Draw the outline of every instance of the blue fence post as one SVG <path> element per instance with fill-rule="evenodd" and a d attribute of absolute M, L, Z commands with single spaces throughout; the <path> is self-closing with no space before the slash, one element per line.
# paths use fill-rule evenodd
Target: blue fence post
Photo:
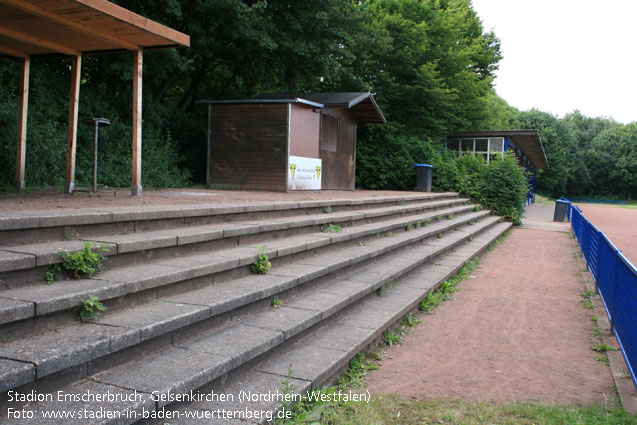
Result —
<path fill-rule="evenodd" d="M 610 334 L 612 337 L 615 327 L 616 318 L 615 311 L 615 289 L 617 285 L 617 271 L 620 264 L 620 258 L 619 253 L 621 253 L 621 250 L 615 249 L 613 257 L 613 264 L 611 277 L 610 281 L 610 285 L 609 304 L 608 308 L 610 317 Z"/>

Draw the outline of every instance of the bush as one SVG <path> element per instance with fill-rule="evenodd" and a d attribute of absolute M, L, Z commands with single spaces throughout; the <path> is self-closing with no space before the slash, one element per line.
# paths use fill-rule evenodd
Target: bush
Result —
<path fill-rule="evenodd" d="M 519 165 L 513 154 L 508 154 L 503 157 L 491 161 L 487 167 L 481 184 L 479 201 L 491 208 L 498 214 L 512 221 L 517 224 L 519 224 L 523 212 L 525 199 L 528 192 L 528 185 L 524 170 Z"/>

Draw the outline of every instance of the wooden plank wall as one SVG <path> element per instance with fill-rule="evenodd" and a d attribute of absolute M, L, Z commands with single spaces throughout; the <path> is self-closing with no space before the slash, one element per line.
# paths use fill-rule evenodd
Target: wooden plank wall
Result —
<path fill-rule="evenodd" d="M 355 161 L 356 127 L 355 123 L 347 110 L 334 108 L 322 111 L 321 116 L 320 155 L 322 162 L 323 171 L 322 188 L 330 190 L 355 190 Z"/>
<path fill-rule="evenodd" d="M 212 106 L 212 124 L 210 174 L 210 185 L 214 187 L 226 187 L 255 188 L 285 191 L 287 187 L 287 158 L 288 104 L 216 104 Z"/>

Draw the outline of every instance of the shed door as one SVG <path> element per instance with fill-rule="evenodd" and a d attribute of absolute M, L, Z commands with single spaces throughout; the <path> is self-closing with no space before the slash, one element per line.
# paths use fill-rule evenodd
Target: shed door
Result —
<path fill-rule="evenodd" d="M 322 161 L 322 189 L 339 189 L 338 184 L 338 168 L 337 147 L 339 131 L 338 130 L 339 119 L 322 113 L 321 119 L 320 142 L 320 157 Z"/>
<path fill-rule="evenodd" d="M 346 190 L 354 190 L 355 180 L 355 150 L 356 128 L 355 124 L 341 119 L 339 122 L 339 135 L 337 147 L 339 189 Z"/>

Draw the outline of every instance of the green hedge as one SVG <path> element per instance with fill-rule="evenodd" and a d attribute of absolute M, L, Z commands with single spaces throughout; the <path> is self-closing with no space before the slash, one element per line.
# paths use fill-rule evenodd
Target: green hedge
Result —
<path fill-rule="evenodd" d="M 513 155 L 498 156 L 487 165 L 485 158 L 466 154 L 459 157 L 447 150 L 442 143 L 423 139 L 418 137 L 399 134 L 399 129 L 389 125 L 382 128 L 374 128 L 363 133 L 357 146 L 357 170 L 356 183 L 358 188 L 394 190 L 413 190 L 415 185 L 415 170 L 413 165 L 417 163 L 427 163 L 434 166 L 433 179 L 433 189 L 439 191 L 455 191 L 472 198 L 514 223 L 519 223 L 521 217 L 528 188 L 526 176 Z"/>

